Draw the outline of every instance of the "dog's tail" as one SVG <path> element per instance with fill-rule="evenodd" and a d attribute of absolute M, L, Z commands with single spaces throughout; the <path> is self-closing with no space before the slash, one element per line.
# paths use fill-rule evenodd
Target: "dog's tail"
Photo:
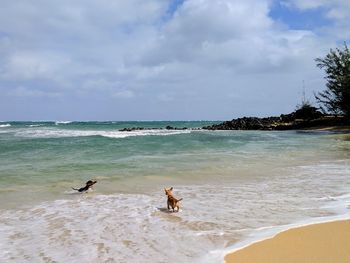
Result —
<path fill-rule="evenodd" d="M 181 198 L 177 200 L 178 202 L 183 200 L 183 198 Z"/>

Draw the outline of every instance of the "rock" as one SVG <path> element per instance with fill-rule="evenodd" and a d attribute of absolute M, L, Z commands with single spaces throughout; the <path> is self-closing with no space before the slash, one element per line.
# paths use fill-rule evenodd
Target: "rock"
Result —
<path fill-rule="evenodd" d="M 307 109 L 297 110 L 289 114 L 283 114 L 278 117 L 276 116 L 262 118 L 254 117 L 246 117 L 234 119 L 230 121 L 225 121 L 220 124 L 216 124 L 209 126 L 203 127 L 203 129 L 212 130 L 280 130 L 299 129 L 308 127 L 319 122 L 315 121 L 323 116 L 315 107 L 311 107 Z"/>
<path fill-rule="evenodd" d="M 125 128 L 118 130 L 120 131 L 127 132 L 139 130 L 143 130 L 146 128 L 142 127 L 132 127 L 130 128 Z"/>

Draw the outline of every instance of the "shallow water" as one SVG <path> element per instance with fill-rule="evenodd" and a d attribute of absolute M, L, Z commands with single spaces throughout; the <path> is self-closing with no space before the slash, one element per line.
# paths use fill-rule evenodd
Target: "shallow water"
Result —
<path fill-rule="evenodd" d="M 159 129 L 167 125 L 194 128 L 209 125 L 205 122 L 89 123 L 65 122 L 16 123 L 8 122 L 0 125 L 0 252 L 0 262 L 32 262 L 43 261 L 70 262 L 80 260 L 93 262 L 220 262 L 224 251 L 248 239 L 254 240 L 254 234 L 300 222 L 312 222 L 324 218 L 350 215 L 346 206 L 350 199 L 350 142 L 337 135 L 325 133 L 234 131 L 172 130 Z M 169 213 L 166 209 L 166 199 L 163 188 L 173 186 L 175 196 L 183 198 L 181 212 Z M 89 179 L 98 179 L 93 191 L 85 194 L 78 194 L 70 188 L 80 186 Z M 120 127 L 145 126 L 158 129 L 130 132 L 119 132 Z"/>

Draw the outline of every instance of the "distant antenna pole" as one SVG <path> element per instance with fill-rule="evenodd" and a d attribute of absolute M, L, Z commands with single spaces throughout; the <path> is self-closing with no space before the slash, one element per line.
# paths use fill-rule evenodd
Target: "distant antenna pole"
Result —
<path fill-rule="evenodd" d="M 305 82 L 303 79 L 302 84 L 302 104 L 305 104 L 306 103 L 305 88 Z"/>

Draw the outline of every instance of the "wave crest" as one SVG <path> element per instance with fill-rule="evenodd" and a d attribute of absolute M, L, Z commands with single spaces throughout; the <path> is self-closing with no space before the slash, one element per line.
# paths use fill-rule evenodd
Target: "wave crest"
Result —
<path fill-rule="evenodd" d="M 55 125 L 65 124 L 69 124 L 73 122 L 71 121 L 55 121 Z"/>
<path fill-rule="evenodd" d="M 162 129 L 154 130 L 130 131 L 124 131 L 114 130 L 108 131 L 104 130 L 98 131 L 100 130 L 70 130 L 50 128 L 43 128 L 41 129 L 21 130 L 16 132 L 16 136 L 22 137 L 37 138 L 50 138 L 73 137 L 81 137 L 98 136 L 110 138 L 122 138 L 138 136 L 164 136 L 182 134 L 190 133 L 192 130 L 160 130 Z"/>

